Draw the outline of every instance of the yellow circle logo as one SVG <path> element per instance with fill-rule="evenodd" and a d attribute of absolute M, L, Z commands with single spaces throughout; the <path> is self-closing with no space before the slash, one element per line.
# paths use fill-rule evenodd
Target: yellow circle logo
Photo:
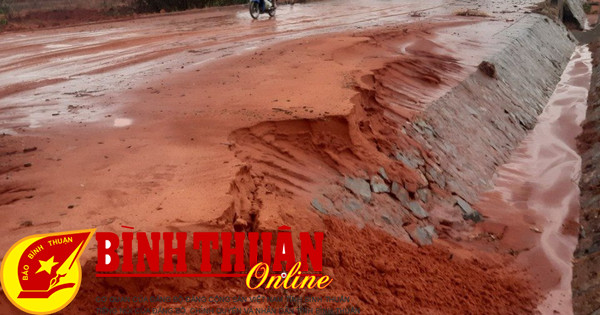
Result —
<path fill-rule="evenodd" d="M 79 289 L 81 282 L 81 266 L 78 259 L 95 231 L 95 229 L 35 235 L 22 239 L 12 246 L 4 257 L 0 271 L 2 288 L 10 301 L 18 308 L 25 312 L 32 314 L 51 314 L 64 308 L 73 300 Z"/>

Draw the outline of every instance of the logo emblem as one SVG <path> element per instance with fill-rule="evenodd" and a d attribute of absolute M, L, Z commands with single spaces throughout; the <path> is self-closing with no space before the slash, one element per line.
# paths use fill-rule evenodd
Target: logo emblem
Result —
<path fill-rule="evenodd" d="M 95 231 L 94 229 L 56 233 L 33 235 L 20 240 L 10 248 L 4 257 L 1 268 L 1 283 L 5 294 L 14 305 L 23 311 L 32 314 L 48 314 L 56 312 L 67 306 L 75 298 L 81 283 L 81 266 L 78 259 Z"/>

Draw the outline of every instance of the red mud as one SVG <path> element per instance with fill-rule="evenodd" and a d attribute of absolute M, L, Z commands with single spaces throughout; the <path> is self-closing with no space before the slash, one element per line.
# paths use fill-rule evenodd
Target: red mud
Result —
<path fill-rule="evenodd" d="M 0 27 L 0 32 L 5 31 L 26 31 L 44 28 L 50 28 L 63 27 L 73 25 L 87 24 L 97 22 L 119 19 L 130 19 L 134 17 L 133 15 L 126 15 L 132 13 L 127 9 L 112 9 L 107 11 L 90 9 L 72 9 L 70 10 L 57 10 L 32 12 L 8 18 L 8 25 Z"/>
<path fill-rule="evenodd" d="M 461 254 L 459 250 L 449 250 L 440 245 L 418 248 L 373 227 L 361 229 L 336 219 L 325 219 L 326 233 L 324 252 L 324 273 L 334 277 L 333 283 L 325 290 L 284 291 L 259 289 L 255 291 L 244 288 L 243 279 L 138 279 L 94 278 L 93 264 L 89 263 L 84 269 L 84 280 L 78 298 L 62 313 L 75 314 L 92 311 L 97 307 L 150 307 L 157 304 L 109 303 L 98 303 L 95 297 L 152 296 L 178 296 L 239 295 L 248 297 L 259 295 L 272 297 L 284 294 L 294 296 L 345 296 L 351 299 L 347 302 L 318 302 L 302 304 L 301 306 L 315 308 L 319 307 L 340 308 L 351 306 L 360 308 L 362 314 L 529 314 L 533 312 L 538 295 L 527 283 L 527 276 L 521 271 L 505 266 L 510 264 L 511 258 L 488 254 L 474 258 L 470 255 Z M 241 307 L 298 307 L 290 303 L 239 303 L 211 304 L 205 303 L 163 304 L 173 307 L 209 307 L 214 306 Z M 200 266 L 200 258 L 198 254 L 188 257 L 188 266 Z M 213 270 L 218 267 L 218 259 L 213 259 Z"/>
<path fill-rule="evenodd" d="M 405 228 L 433 224 L 429 219 L 418 219 L 389 194 L 377 194 L 356 213 L 340 210 L 351 195 L 341 184 L 345 175 L 368 179 L 383 167 L 389 178 L 405 188 L 413 201 L 419 188 L 441 197 L 448 195 L 439 184 L 424 175 L 428 169 L 439 169 L 439 160 L 402 131 L 402 125 L 414 121 L 430 101 L 442 95 L 473 71 L 494 43 L 483 41 L 510 24 L 504 23 L 452 17 L 451 22 L 422 22 L 368 31 L 304 38 L 248 52 L 200 66 L 207 58 L 207 54 L 184 65 L 194 70 L 166 75 L 147 82 L 134 61 L 117 77 L 106 77 L 118 69 L 114 54 L 87 64 L 90 76 L 108 73 L 100 78 L 115 88 L 138 87 L 113 99 L 111 90 L 78 90 L 67 99 L 74 107 L 61 107 L 54 124 L 44 124 L 51 113 L 38 109 L 47 105 L 21 87 L 3 93 L 34 99 L 33 109 L 2 127 L 19 131 L 19 135 L 2 137 L 2 172 L 6 180 L 0 204 L 6 216 L 0 226 L 11 234 L 0 242 L 4 249 L 24 235 L 94 226 L 103 231 L 122 232 L 121 224 L 143 231 L 272 230 L 285 223 L 297 231 L 326 231 L 325 264 L 335 280 L 330 290 L 314 294 L 347 294 L 367 314 L 395 313 L 468 314 L 532 313 L 539 296 L 527 277 L 512 266 L 512 256 L 463 251 L 459 245 L 439 241 L 434 247 L 420 248 L 412 244 Z M 94 249 L 91 245 L 82 258 L 86 262 L 82 291 L 65 313 L 94 312 L 98 295 L 250 294 L 239 280 L 151 279 L 97 279 L 93 277 Z M 125 38 L 106 44 L 57 52 L 56 61 L 116 48 L 133 49 Z M 309 206 L 313 197 L 327 197 L 336 205 L 328 215 L 348 220 L 343 222 L 320 214 Z M 412 169 L 394 157 L 396 150 L 423 160 L 420 166 Z M 169 33 L 138 39 L 147 48 L 162 47 Z M 106 116 L 96 124 L 84 123 L 83 113 L 91 115 L 97 111 Z M 32 68 L 45 60 L 34 53 L 20 60 Z M 5 299 L 0 299 L 0 312 L 14 310 Z M 416 201 L 429 211 L 435 201 Z M 116 112 L 106 110 L 117 103 L 125 105 Z M 279 27 L 271 21 L 258 25 L 262 28 Z M 57 87 L 52 85 L 44 92 L 56 96 Z M 230 34 L 229 43 L 236 41 L 232 30 L 220 30 Z M 23 152 L 23 148 L 38 147 L 36 152 Z M 82 73 L 80 65 L 70 75 Z M 458 53 L 467 48 L 469 55 Z M 335 21 L 347 19 L 336 15 Z M 185 44 L 171 49 L 185 49 Z M 284 294 L 271 291 L 261 294 Z"/>
<path fill-rule="evenodd" d="M 531 312 L 537 298 L 536 293 L 527 283 L 525 275 L 521 272 L 506 266 L 511 264 L 507 257 L 479 255 L 476 259 L 471 256 L 463 257 L 459 251 L 448 250 L 439 245 L 421 248 L 416 248 L 390 236 L 380 230 L 368 227 L 361 230 L 336 221 L 328 222 L 329 240 L 326 252 L 334 271 L 336 285 L 333 290 L 359 297 L 363 309 L 372 310 L 379 314 L 398 312 L 413 314 L 514 314 Z"/>
<path fill-rule="evenodd" d="M 411 194 L 416 193 L 417 189 L 429 187 L 427 181 L 419 170 L 411 169 L 391 157 L 397 152 L 410 152 L 423 159 L 429 165 L 437 165 L 433 157 L 418 143 L 407 136 L 396 132 L 397 126 L 406 123 L 424 108 L 426 103 L 458 83 L 459 77 L 465 75 L 464 69 L 454 58 L 433 53 L 438 46 L 427 38 L 429 31 L 413 33 L 406 29 L 362 34 L 365 38 L 348 48 L 337 49 L 335 54 L 345 59 L 348 52 L 352 56 L 367 56 L 374 46 L 384 46 L 390 55 L 400 46 L 403 53 L 372 74 L 363 74 L 356 70 L 345 84 L 352 85 L 359 93 L 352 98 L 353 105 L 348 115 L 331 115 L 316 119 L 301 119 L 267 122 L 233 132 L 230 138 L 236 157 L 249 165 L 240 172 L 230 192 L 236 199 L 222 218 L 234 221 L 240 217 L 246 222 L 255 222 L 257 215 L 268 218 L 257 223 L 259 229 L 273 229 L 273 219 L 284 213 L 294 219 L 292 225 L 301 230 L 314 227 L 314 223 L 300 224 L 315 214 L 306 213 L 303 201 L 321 193 L 337 205 L 336 209 L 344 208 L 343 202 L 351 197 L 341 186 L 337 185 L 340 175 L 363 177 L 367 174 L 376 174 L 382 166 L 391 180 L 395 180 Z M 367 211 L 360 211 L 359 218 L 340 210 L 336 215 L 357 219 L 357 223 L 368 222 L 382 223 L 380 208 L 394 208 L 392 199 L 383 195 L 373 197 L 376 201 L 364 205 Z M 401 212 L 389 214 L 398 217 L 406 225 L 417 222 L 411 216 Z M 396 235 L 402 235 L 408 240 L 405 230 L 391 228 Z M 380 61 L 370 61 L 365 67 L 375 67 Z M 409 34 L 399 39 L 397 34 Z M 292 206 L 298 207 L 290 212 Z"/>

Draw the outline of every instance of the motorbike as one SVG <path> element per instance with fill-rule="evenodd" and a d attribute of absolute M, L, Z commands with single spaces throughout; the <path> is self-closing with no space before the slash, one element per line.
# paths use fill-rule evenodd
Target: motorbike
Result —
<path fill-rule="evenodd" d="M 267 13 L 270 17 L 274 17 L 276 12 L 277 5 L 276 4 L 276 0 L 250 0 L 249 7 L 250 14 L 253 19 L 258 19 L 259 15 L 262 14 Z"/>

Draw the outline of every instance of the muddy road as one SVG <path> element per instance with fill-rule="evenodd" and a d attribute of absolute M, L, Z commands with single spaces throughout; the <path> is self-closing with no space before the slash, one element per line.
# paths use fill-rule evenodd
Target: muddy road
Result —
<path fill-rule="evenodd" d="M 464 207 L 486 188 L 490 190 L 495 167 L 508 161 L 511 151 L 527 133 L 520 125 L 532 125 L 549 97 L 574 46 L 568 39 L 547 52 L 548 58 L 531 58 L 551 68 L 548 77 L 523 83 L 541 89 L 520 95 L 527 99 L 527 112 L 512 120 L 506 118 L 507 110 L 521 106 L 518 96 L 509 105 L 490 102 L 464 112 L 435 103 L 472 76 L 490 86 L 489 98 L 512 93 L 501 72 L 500 79 L 478 73 L 478 65 L 533 29 L 564 31 L 548 19 L 529 16 L 531 1 L 398 1 L 334 0 L 279 7 L 276 18 L 252 21 L 245 6 L 141 17 L 132 20 L 0 35 L 0 149 L 2 254 L 17 240 L 30 234 L 90 228 L 120 233 L 126 225 L 138 231 L 273 230 L 286 223 L 296 231 L 330 230 L 334 247 L 325 254 L 336 257 L 347 251 L 354 262 L 401 253 L 394 270 L 411 276 L 397 283 L 397 292 L 380 289 L 384 275 L 365 276 L 374 269 L 368 266 L 359 274 L 341 261 L 327 260 L 326 267 L 344 276 L 335 292 L 354 295 L 353 304 L 375 313 L 388 313 L 400 304 L 411 314 L 435 309 L 445 314 L 477 312 L 483 304 L 488 314 L 525 313 L 532 311 L 555 283 L 544 286 L 530 283 L 531 274 L 522 271 L 530 265 L 517 263 L 508 249 L 496 250 L 473 234 L 472 222 L 464 218 L 454 200 Z M 145 284 L 92 279 L 95 243 L 83 254 L 88 295 L 122 285 L 125 291 L 153 290 L 164 285 L 196 290 L 190 283 Z M 483 150 L 478 141 L 468 150 L 479 151 L 471 160 L 457 153 L 456 141 L 445 144 L 444 138 L 457 132 L 466 147 L 465 135 L 479 130 L 478 121 L 497 121 Z M 349 231 L 364 234 L 364 244 L 357 240 L 357 250 L 344 243 Z M 85 312 L 93 308 L 93 300 L 82 299 L 70 312 Z M 425 266 L 404 269 L 403 257 L 430 267 L 433 273 L 421 272 Z M 363 293 L 350 288 L 350 281 L 367 281 L 369 289 Z M 444 121 L 446 113 L 455 121 L 437 130 L 427 123 Z M 435 292 L 440 299 L 413 301 L 424 292 Z M 202 290 L 222 290 L 224 283 L 208 284 Z M 430 249 L 418 249 L 414 244 L 424 245 L 439 237 Z M 466 7 L 479 16 L 457 16 Z M 461 245 L 462 240 L 474 241 L 478 244 Z M 4 299 L 0 307 L 11 309 Z M 532 66 L 530 73 L 544 67 Z M 369 245 L 391 243 L 390 247 Z M 467 91 L 475 99 L 479 93 Z"/>
<path fill-rule="evenodd" d="M 352 33 L 373 27 L 407 25 L 419 28 L 460 18 L 447 16 L 461 8 L 480 7 L 490 13 L 503 11 L 498 17 L 488 18 L 485 29 L 475 30 L 468 27 L 482 18 L 463 18 L 446 25 L 461 27 L 462 35 L 450 28 L 444 30 L 449 46 L 441 49 L 451 54 L 469 48 L 462 58 L 472 67 L 497 44 L 493 35 L 509 27 L 528 10 L 526 2 L 504 3 L 490 1 L 476 5 L 470 2 L 372 1 L 327 1 L 316 3 L 279 7 L 277 18 L 252 21 L 243 6 L 146 17 L 133 20 L 1 35 L 0 60 L 0 119 L 5 155 L 3 204 L 10 216 L 1 223 L 5 231 L 16 231 L 4 240 L 5 246 L 42 226 L 63 229 L 81 225 L 79 219 L 71 218 L 74 208 L 93 226 L 129 224 L 147 228 L 165 225 L 182 209 L 201 208 L 183 219 L 190 222 L 205 221 L 218 217 L 229 202 L 229 181 L 238 166 L 229 149 L 229 132 L 261 121 L 288 118 L 289 109 L 309 117 L 347 112 L 351 107 L 350 72 L 364 59 L 387 58 L 390 54 L 357 57 L 350 47 L 365 39 L 353 38 Z M 322 41 L 322 47 L 305 48 L 300 38 L 332 32 L 346 32 L 339 40 Z M 275 54 L 269 45 L 290 40 L 296 40 Z M 322 87 L 333 88 L 330 93 L 313 93 Z M 192 192 L 188 187 L 203 187 L 202 193 Z M 139 211 L 122 211 L 122 207 L 139 207 Z M 24 155 L 22 150 L 32 147 L 39 149 Z M 197 121 L 180 124 L 192 116 Z"/>
<path fill-rule="evenodd" d="M 278 9 L 279 16 L 270 20 L 262 16 L 259 21 L 250 20 L 245 6 L 187 12 L 162 16 L 148 16 L 129 21 L 30 32 L 10 33 L 1 35 L 2 45 L 0 49 L 0 97 L 2 132 L 13 133 L 17 127 L 35 127 L 63 120 L 47 117 L 43 113 L 61 109 L 70 104 L 69 95 L 82 96 L 93 96 L 120 93 L 129 88 L 140 88 L 146 82 L 168 74 L 184 72 L 199 68 L 202 64 L 278 42 L 322 33 L 358 30 L 372 27 L 425 20 L 439 14 L 450 14 L 459 9 L 480 7 L 485 12 L 502 12 L 502 18 L 511 19 L 528 10 L 522 1 L 498 4 L 493 1 L 475 5 L 473 1 L 392 1 L 328 1 L 309 4 L 283 5 Z M 112 104 L 105 102 L 101 108 L 97 108 L 97 115 L 81 115 L 84 121 L 98 121 Z"/>
<path fill-rule="evenodd" d="M 330 32 L 353 30 L 410 20 L 409 13 L 415 11 L 428 14 L 442 10 L 445 1 L 436 1 L 425 4 L 418 1 L 401 1 L 397 3 L 357 1 L 348 2 L 333 1 L 324 3 L 288 6 L 284 5 L 278 9 L 280 17 L 268 19 L 264 16 L 258 21 L 250 20 L 245 6 L 182 13 L 161 17 L 154 16 L 118 23 L 103 24 L 29 33 L 4 34 L 2 38 L 0 95 L 4 104 L 23 100 L 23 96 L 8 98 L 14 94 L 67 81 L 70 90 L 64 91 L 55 86 L 47 93 L 52 95 L 89 90 L 93 94 L 99 90 L 122 90 L 133 86 L 142 79 L 179 70 L 183 67 L 194 67 L 210 61 L 267 45 L 275 42 Z"/>

